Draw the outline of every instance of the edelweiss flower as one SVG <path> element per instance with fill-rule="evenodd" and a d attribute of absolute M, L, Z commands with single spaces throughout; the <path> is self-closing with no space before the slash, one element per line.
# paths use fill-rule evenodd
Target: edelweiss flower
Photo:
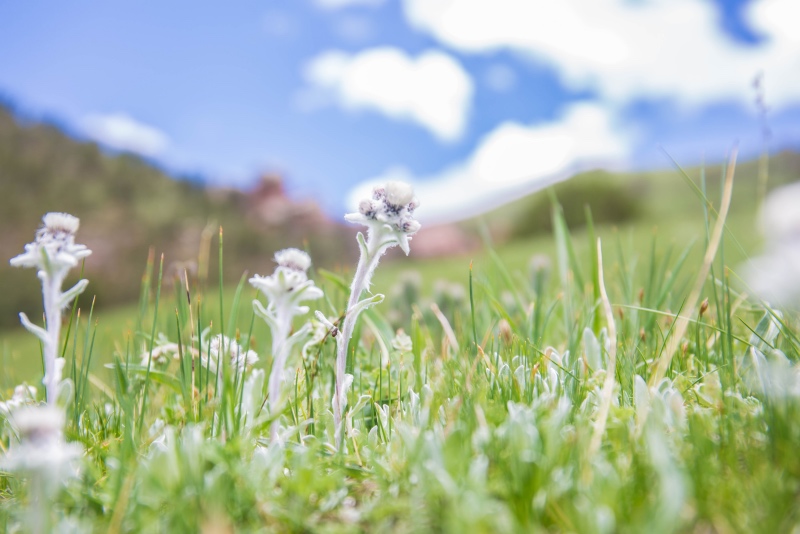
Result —
<path fill-rule="evenodd" d="M 270 412 L 274 412 L 280 404 L 280 392 L 284 374 L 284 368 L 292 346 L 306 336 L 311 326 L 307 324 L 291 335 L 293 318 L 308 312 L 309 307 L 300 305 L 301 301 L 317 299 L 323 296 L 322 290 L 316 287 L 313 281 L 308 279 L 306 271 L 311 267 L 311 259 L 305 252 L 292 248 L 276 252 L 275 257 L 278 266 L 272 275 L 266 277 L 255 275 L 249 282 L 267 297 L 268 303 L 266 309 L 258 299 L 253 300 L 254 312 L 267 322 L 272 334 L 272 352 L 273 362 L 268 384 Z M 279 423 L 276 418 L 271 425 L 270 433 L 272 442 L 277 442 Z"/>
<path fill-rule="evenodd" d="M 255 364 L 259 359 L 257 353 L 252 350 L 247 350 L 240 345 L 237 341 L 220 334 L 211 339 L 208 349 L 210 354 L 201 358 L 201 363 L 207 366 L 210 371 L 215 372 L 217 363 L 221 358 L 226 356 L 231 366 L 241 372 Z"/>
<path fill-rule="evenodd" d="M 37 390 L 35 387 L 24 384 L 16 386 L 12 397 L 8 401 L 0 402 L 0 413 L 1 413 L 8 417 L 13 411 L 25 405 L 32 405 L 36 403 L 36 396 Z"/>
<path fill-rule="evenodd" d="M 410 251 L 408 241 L 420 228 L 420 223 L 413 218 L 413 214 L 419 203 L 414 194 L 412 186 L 406 183 L 397 181 L 390 181 L 383 187 L 375 187 L 372 199 L 364 199 L 359 204 L 359 212 L 345 215 L 345 219 L 349 222 L 361 224 L 368 227 L 370 234 L 374 233 L 380 235 L 379 244 L 390 243 L 399 245 L 407 256 Z"/>
<path fill-rule="evenodd" d="M 310 309 L 306 306 L 299 306 L 298 302 L 320 298 L 323 294 L 321 290 L 315 286 L 314 282 L 308 279 L 306 271 L 311 266 L 311 259 L 305 252 L 293 248 L 289 248 L 275 253 L 275 260 L 278 265 L 273 274 L 269 276 L 261 276 L 257 274 L 250 279 L 250 283 L 264 294 L 268 301 L 268 310 L 284 309 L 291 312 L 291 316 L 306 313 Z"/>
<path fill-rule="evenodd" d="M 152 362 L 155 364 L 164 364 L 168 362 L 170 355 L 174 359 L 178 359 L 180 355 L 180 348 L 178 343 L 172 342 L 162 333 L 159 332 L 155 345 L 152 349 Z M 147 366 L 151 356 L 151 351 L 147 348 L 140 356 L 141 366 Z M 190 350 L 190 347 L 185 347 L 186 352 Z"/>
<path fill-rule="evenodd" d="M 399 352 L 404 353 L 410 353 L 413 349 L 413 345 L 411 337 L 402 330 L 404 329 L 399 329 L 391 343 L 392 347 Z"/>
<path fill-rule="evenodd" d="M 62 409 L 54 406 L 37 406 L 35 407 L 24 407 L 14 411 L 11 419 L 20 439 L 19 446 L 13 446 L 1 462 L 6 469 L 17 471 L 40 471 L 56 480 L 60 479 L 64 470 L 83 453 L 79 445 L 64 442 L 63 429 L 65 421 L 65 415 Z"/>
<path fill-rule="evenodd" d="M 25 252 L 11 259 L 10 264 L 16 267 L 36 267 L 52 276 L 58 273 L 64 273 L 78 264 L 79 260 L 91 254 L 91 252 L 85 245 L 75 244 L 75 234 L 79 227 L 79 219 L 66 213 L 48 213 L 43 218 L 43 225 L 37 232 L 33 243 L 25 245 Z"/>

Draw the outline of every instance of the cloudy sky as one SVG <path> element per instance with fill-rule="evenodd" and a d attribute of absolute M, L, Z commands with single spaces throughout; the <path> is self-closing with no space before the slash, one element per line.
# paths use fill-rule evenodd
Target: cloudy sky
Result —
<path fill-rule="evenodd" d="M 752 81 L 760 74 L 767 106 L 771 150 L 800 146 L 800 1 L 788 0 L 246 0 L 228 3 L 179 0 L 155 3 L 136 0 L 59 2 L 27 0 L 0 2 L 0 94 L 29 116 L 55 119 L 77 136 L 94 139 L 113 149 L 134 151 L 179 174 L 204 176 L 211 183 L 247 187 L 263 169 L 285 173 L 292 195 L 317 197 L 331 213 L 339 213 L 370 183 L 394 176 L 415 182 L 423 203 L 421 218 L 446 219 L 478 211 L 487 204 L 589 167 L 646 168 L 666 166 L 661 146 L 684 164 L 719 160 L 737 139 L 745 156 L 761 151 L 762 131 Z"/>

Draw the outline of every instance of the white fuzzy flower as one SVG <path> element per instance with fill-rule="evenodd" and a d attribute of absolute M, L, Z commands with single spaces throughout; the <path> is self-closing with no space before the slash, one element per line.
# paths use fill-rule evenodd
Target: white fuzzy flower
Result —
<path fill-rule="evenodd" d="M 280 391 L 284 376 L 284 368 L 292 347 L 308 334 L 310 327 L 308 323 L 292 334 L 293 317 L 309 312 L 308 306 L 300 305 L 303 301 L 319 299 L 323 296 L 322 290 L 315 286 L 314 281 L 308 279 L 306 271 L 311 267 L 311 259 L 304 251 L 291 248 L 276 252 L 275 261 L 279 264 L 271 276 L 255 275 L 249 282 L 264 294 L 268 301 L 266 307 L 257 299 L 252 300 L 254 312 L 266 322 L 270 328 L 272 336 L 272 350 L 273 364 L 270 373 L 268 386 L 270 411 L 277 410 L 280 403 Z M 276 419 L 271 426 L 270 434 L 273 442 L 277 441 L 279 423 Z"/>
<path fill-rule="evenodd" d="M 413 218 L 413 214 L 420 202 L 414 197 L 413 188 L 404 182 L 390 181 L 383 187 L 376 187 L 373 191 L 373 199 L 363 199 L 359 204 L 359 212 L 345 215 L 345 219 L 349 222 L 360 224 L 368 227 L 369 233 L 378 235 L 377 241 L 381 244 L 390 245 L 398 244 L 407 256 L 409 252 L 409 238 L 421 228 L 420 223 Z"/>
<path fill-rule="evenodd" d="M 302 351 L 303 359 L 306 359 L 310 356 L 312 349 L 320 345 L 324 341 L 330 330 L 329 324 L 333 326 L 331 322 L 326 318 L 326 322 L 317 319 L 313 319 L 309 322 L 310 326 L 310 336 L 307 342 L 303 346 Z"/>
<path fill-rule="evenodd" d="M 79 219 L 66 213 L 48 213 L 43 218 L 43 226 L 37 231 L 34 242 L 25 245 L 25 252 L 11 259 L 10 264 L 16 267 L 35 267 L 48 273 L 52 276 L 58 273 L 64 273 L 78 264 L 79 260 L 91 254 L 91 252 L 85 245 L 75 244 L 75 234 L 79 226 Z"/>
<path fill-rule="evenodd" d="M 14 410 L 26 405 L 32 405 L 36 403 L 36 397 L 37 389 L 34 387 L 26 384 L 16 385 L 13 396 L 8 401 L 0 402 L 0 413 L 4 414 L 7 418 Z"/>
<path fill-rule="evenodd" d="M 267 297 L 269 309 L 285 308 L 292 316 L 309 312 L 306 306 L 297 306 L 300 301 L 316 299 L 322 297 L 322 291 L 314 285 L 313 281 L 308 280 L 306 272 L 311 264 L 311 259 L 306 253 L 298 249 L 291 248 L 280 251 L 275 254 L 275 261 L 279 264 L 271 276 L 254 275 L 250 280 L 251 284 L 263 293 Z"/>
<path fill-rule="evenodd" d="M 208 355 L 204 354 L 201 358 L 201 363 L 205 366 L 212 372 L 216 372 L 217 367 L 217 363 L 221 358 L 227 360 L 231 366 L 241 372 L 255 364 L 259 359 L 257 353 L 252 350 L 247 350 L 234 340 L 223 335 L 219 334 L 212 338 L 208 344 Z"/>
<path fill-rule="evenodd" d="M 63 438 L 63 429 L 65 421 L 65 415 L 62 409 L 54 406 L 37 406 L 35 407 L 24 407 L 13 411 L 11 421 L 20 438 L 20 443 L 11 447 L 8 453 L 2 460 L 3 467 L 10 470 L 26 472 L 39 471 L 50 477 L 53 482 L 58 481 L 66 472 L 75 470 L 68 469 L 83 452 L 79 445 L 65 442 Z"/>
<path fill-rule="evenodd" d="M 169 358 L 176 359 L 180 358 L 181 347 L 176 343 L 169 340 L 165 334 L 159 333 L 152 348 L 152 360 L 153 364 L 166 364 L 169 360 Z M 147 348 L 140 354 L 141 366 L 147 366 L 151 356 L 151 350 Z M 193 349 L 189 347 L 183 347 L 185 352 L 189 352 Z"/>
<path fill-rule="evenodd" d="M 280 267 L 284 267 L 292 270 L 305 272 L 311 267 L 311 257 L 305 252 L 295 248 L 288 248 L 275 253 L 274 258 Z"/>
<path fill-rule="evenodd" d="M 46 327 L 42 328 L 32 323 L 24 313 L 20 313 L 20 319 L 24 327 L 39 338 L 43 344 L 44 352 L 45 375 L 44 380 L 48 405 L 55 402 L 61 378 L 62 361 L 57 369 L 60 343 L 61 311 L 75 298 L 85 290 L 89 280 L 81 280 L 70 289 L 62 292 L 62 285 L 69 270 L 78 264 L 79 260 L 92 253 L 86 246 L 75 244 L 75 233 L 79 226 L 79 220 L 74 216 L 63 213 L 49 213 L 43 217 L 43 225 L 37 232 L 33 243 L 25 245 L 25 252 L 11 259 L 10 264 L 17 267 L 36 267 L 41 281 Z"/>
<path fill-rule="evenodd" d="M 401 329 L 399 329 L 391 343 L 393 348 L 398 351 L 402 353 L 410 353 L 413 349 L 412 339 Z"/>

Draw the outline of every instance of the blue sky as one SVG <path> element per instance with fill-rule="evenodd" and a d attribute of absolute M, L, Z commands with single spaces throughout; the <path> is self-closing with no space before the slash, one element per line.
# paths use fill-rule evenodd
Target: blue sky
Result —
<path fill-rule="evenodd" d="M 178 174 L 203 176 L 212 183 L 246 187 L 263 170 L 284 172 L 291 195 L 315 197 L 334 215 L 371 183 L 394 176 L 415 182 L 430 220 L 453 218 L 482 209 L 487 198 L 505 198 L 585 167 L 646 168 L 666 166 L 661 145 L 683 163 L 720 159 L 736 139 L 746 157 L 762 149 L 751 81 L 762 71 L 773 150 L 800 146 L 800 41 L 794 25 L 800 18 L 800 5 L 793 0 L 565 0 L 553 3 L 528 0 L 248 0 L 228 3 L 175 0 L 158 3 L 127 0 L 53 2 L 0 0 L 0 92 L 27 114 L 57 120 L 76 135 L 138 152 Z"/>

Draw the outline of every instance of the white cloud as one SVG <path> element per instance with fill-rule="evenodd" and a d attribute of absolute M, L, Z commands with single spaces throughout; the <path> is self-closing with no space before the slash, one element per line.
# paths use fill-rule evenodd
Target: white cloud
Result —
<path fill-rule="evenodd" d="M 115 149 L 129 151 L 150 157 L 156 156 L 162 153 L 170 143 L 167 136 L 157 129 L 139 122 L 124 113 L 103 115 L 97 114 L 84 117 L 80 122 L 80 127 L 89 137 L 102 144 Z"/>
<path fill-rule="evenodd" d="M 653 0 L 641 2 L 626 0 L 562 0 L 551 2 L 518 0 L 404 0 L 404 12 L 413 26 L 431 34 L 444 43 L 462 51 L 477 52 L 508 49 L 529 55 L 556 68 L 564 82 L 576 88 L 594 88 L 607 100 L 623 103 L 638 97 L 673 98 L 684 104 L 700 104 L 722 100 L 736 100 L 749 104 L 754 99 L 750 83 L 758 72 L 766 73 L 767 99 L 774 107 L 800 101 L 800 40 L 797 24 L 800 19 L 800 3 L 795 0 L 755 0 L 747 5 L 746 18 L 756 33 L 766 38 L 755 46 L 737 42 L 720 30 L 715 4 L 706 0 Z"/>
<path fill-rule="evenodd" d="M 390 117 L 414 122 L 426 128 L 442 140 L 455 140 L 464 132 L 473 92 L 473 83 L 467 72 L 451 57 L 438 51 L 426 51 L 414 59 L 398 48 L 381 47 L 371 49 L 352 55 L 337 51 L 328 51 L 311 60 L 305 70 L 305 77 L 314 87 L 333 96 L 339 104 L 348 109 L 369 109 L 378 111 Z"/>
<path fill-rule="evenodd" d="M 547 187 L 581 169 L 617 166 L 625 160 L 629 150 L 629 137 L 614 122 L 606 109 L 595 104 L 579 103 L 571 106 L 558 121 L 537 125 L 524 125 L 513 122 L 503 123 L 483 137 L 475 150 L 466 161 L 430 176 L 416 176 L 404 168 L 395 168 L 357 186 L 349 196 L 350 207 L 356 207 L 359 199 L 368 196 L 373 186 L 391 179 L 408 181 L 414 184 L 422 206 L 418 213 L 423 223 L 439 223 L 460 220 L 488 210 L 523 194 Z"/>
<path fill-rule="evenodd" d="M 314 0 L 316 5 L 322 8 L 332 10 L 345 8 L 354 6 L 377 7 L 383 4 L 385 0 Z"/>

